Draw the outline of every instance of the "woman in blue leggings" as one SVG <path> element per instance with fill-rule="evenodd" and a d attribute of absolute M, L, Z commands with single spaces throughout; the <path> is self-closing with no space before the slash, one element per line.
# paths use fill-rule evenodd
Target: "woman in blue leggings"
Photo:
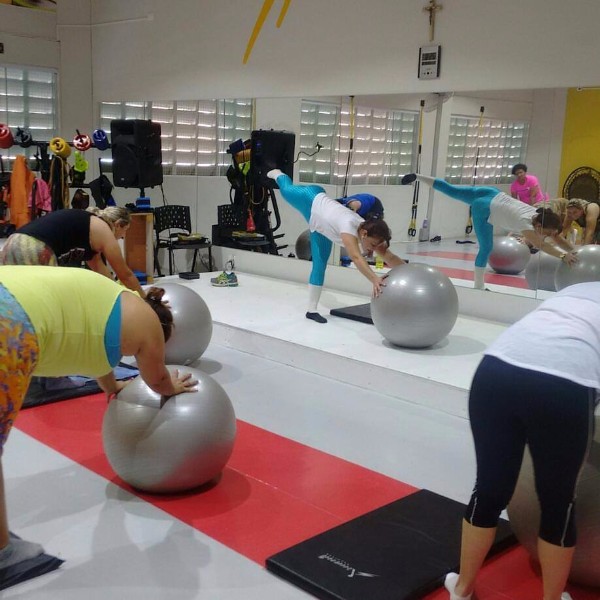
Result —
<path fill-rule="evenodd" d="M 268 172 L 268 177 L 276 181 L 283 197 L 289 204 L 299 211 L 309 224 L 312 260 L 312 268 L 309 281 L 309 305 L 306 317 L 319 323 L 327 323 L 326 319 L 319 314 L 317 308 L 324 281 L 326 267 L 334 242 L 343 245 L 357 268 L 372 284 L 374 297 L 378 296 L 385 285 L 384 279 L 373 272 L 362 253 L 374 252 L 383 258 L 384 262 L 390 267 L 405 264 L 403 260 L 391 252 L 389 248 L 391 233 L 386 223 L 380 219 L 365 220 L 353 211 L 327 196 L 323 188 L 315 185 L 294 185 L 289 177 L 277 169 Z"/>
<path fill-rule="evenodd" d="M 484 274 L 488 259 L 493 247 L 493 227 L 497 226 L 519 234 L 533 246 L 572 265 L 577 259 L 570 243 L 560 235 L 562 227 L 560 217 L 547 208 L 536 208 L 519 201 L 493 187 L 479 186 L 458 186 L 450 184 L 442 179 L 415 174 L 403 176 L 402 183 L 406 185 L 418 180 L 430 185 L 436 190 L 454 199 L 462 201 L 470 206 L 475 231 L 479 244 L 479 250 L 475 262 L 475 288 L 484 289 Z M 554 243 L 549 243 L 544 239 L 550 236 Z M 567 250 L 563 253 L 560 249 Z"/>
<path fill-rule="evenodd" d="M 503 332 L 487 350 L 474 376 L 469 397 L 469 413 L 477 462 L 476 482 L 463 519 L 460 573 L 448 573 L 445 584 L 452 600 L 469 600 L 472 596 L 476 577 L 493 542 L 499 517 L 513 495 L 521 467 L 525 446 L 529 447 L 533 465 L 536 491 L 541 511 L 537 548 L 542 574 L 544 600 L 570 600 L 570 595 L 564 591 L 571 565 L 576 542 L 575 502 L 577 481 L 593 441 L 596 397 L 600 384 L 600 281 L 568 286 Z"/>

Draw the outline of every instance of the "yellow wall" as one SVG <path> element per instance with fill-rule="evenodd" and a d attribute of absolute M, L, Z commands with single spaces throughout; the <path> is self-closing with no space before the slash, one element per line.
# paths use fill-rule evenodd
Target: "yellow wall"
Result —
<path fill-rule="evenodd" d="M 567 97 L 560 174 L 560 190 L 571 172 L 577 168 L 587 166 L 600 171 L 600 90 L 592 89 L 578 91 L 574 89 L 569 89 Z"/>

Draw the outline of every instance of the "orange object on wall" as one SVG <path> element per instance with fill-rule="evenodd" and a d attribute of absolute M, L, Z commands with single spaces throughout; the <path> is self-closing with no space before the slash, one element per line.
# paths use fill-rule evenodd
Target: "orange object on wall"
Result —
<path fill-rule="evenodd" d="M 35 176 L 28 166 L 26 158 L 22 155 L 18 155 L 15 160 L 11 176 L 10 185 L 10 190 L 9 205 L 12 223 L 17 229 L 24 225 L 30 221 L 30 216 L 28 208 L 28 201 L 30 197 L 33 183 Z"/>

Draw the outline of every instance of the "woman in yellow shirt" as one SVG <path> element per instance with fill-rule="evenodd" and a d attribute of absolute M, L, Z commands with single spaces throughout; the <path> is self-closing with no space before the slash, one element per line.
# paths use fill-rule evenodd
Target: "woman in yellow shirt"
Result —
<path fill-rule="evenodd" d="M 144 299 L 113 281 L 94 272 L 77 268 L 50 269 L 43 266 L 0 266 L 0 404 L 0 453 L 21 407 L 32 375 L 49 376 L 64 376 L 74 373 L 96 378 L 102 390 L 110 397 L 119 392 L 126 384 L 115 379 L 112 370 L 123 355 L 135 357 L 142 378 L 152 390 L 162 395 L 169 396 L 193 390 L 196 383 L 189 374 L 169 373 L 165 365 L 165 343 L 170 337 L 173 324 L 171 310 L 162 303 L 163 290 L 153 287 Z M 9 537 L 2 469 L 0 461 L 0 570 L 36 556 L 43 551 L 40 545 Z"/>

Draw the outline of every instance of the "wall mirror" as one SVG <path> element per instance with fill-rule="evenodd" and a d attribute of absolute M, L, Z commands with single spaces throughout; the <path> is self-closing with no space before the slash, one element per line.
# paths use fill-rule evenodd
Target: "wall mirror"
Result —
<path fill-rule="evenodd" d="M 576 89 L 551 89 L 503 91 L 478 91 L 420 96 L 413 94 L 305 98 L 294 101 L 294 108 L 300 111 L 300 123 L 291 119 L 284 127 L 297 132 L 296 152 L 301 152 L 296 167 L 296 178 L 303 183 L 317 183 L 335 198 L 365 192 L 379 197 L 384 203 L 386 220 L 393 230 L 393 251 L 415 262 L 426 262 L 442 269 L 460 285 L 472 286 L 473 257 L 476 249 L 474 233 L 467 234 L 468 210 L 464 205 L 421 186 L 418 196 L 414 196 L 414 188 L 396 185 L 401 175 L 414 169 L 417 163 L 422 174 L 430 174 L 435 163 L 437 173 L 454 183 L 465 185 L 490 185 L 508 193 L 515 178 L 511 175 L 512 165 L 523 162 L 528 166 L 528 174 L 536 175 L 547 200 L 563 197 L 565 184 L 578 168 L 593 166 L 595 158 L 594 143 L 599 135 L 595 118 L 600 108 L 600 92 L 592 88 Z M 516 275 L 498 274 L 488 267 L 486 281 L 492 291 L 534 297 L 545 297 L 552 293 L 546 287 L 547 274 L 539 273 L 540 257 L 532 253 L 528 267 Z M 295 222 L 300 229 L 305 225 L 300 218 L 286 213 L 284 208 L 286 235 L 293 239 Z M 258 127 L 277 127 L 278 122 L 266 115 L 256 123 Z M 593 189 L 571 187 L 571 196 L 594 193 Z M 339 265 L 339 249 L 335 249 L 330 262 Z M 497 237 L 508 232 L 495 231 Z M 416 230 L 411 238 L 409 228 Z M 279 101 L 271 98 L 269 105 Z"/>

